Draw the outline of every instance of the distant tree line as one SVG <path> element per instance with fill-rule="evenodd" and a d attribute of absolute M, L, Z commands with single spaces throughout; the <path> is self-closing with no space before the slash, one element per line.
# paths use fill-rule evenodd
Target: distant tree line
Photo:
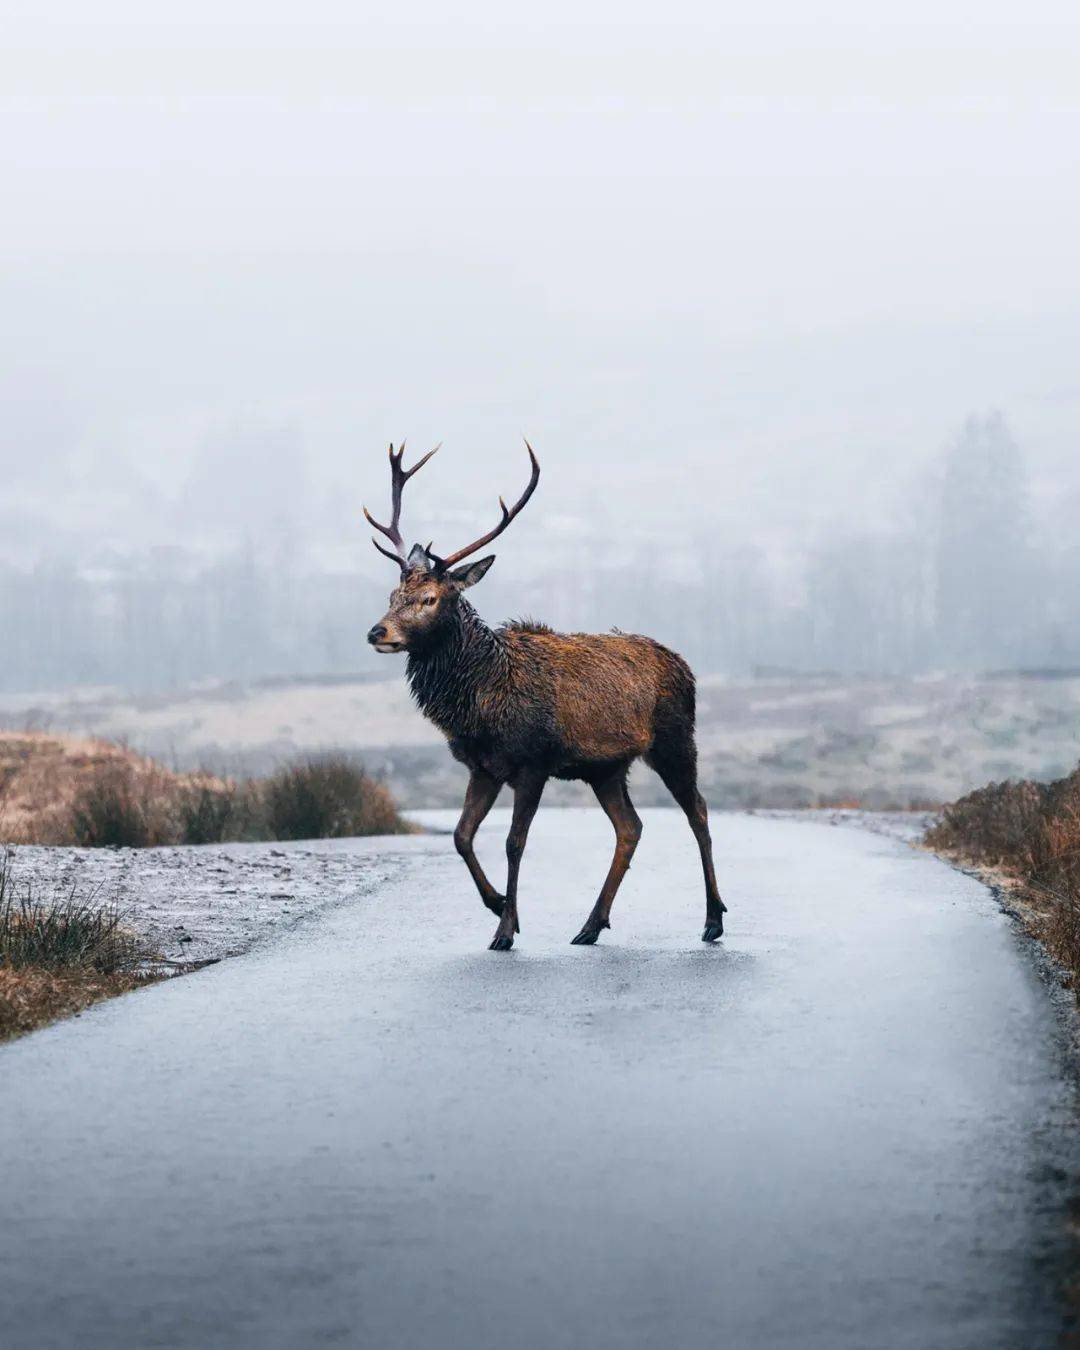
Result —
<path fill-rule="evenodd" d="M 1080 550 L 1038 534 L 1029 503 L 1024 459 L 1000 415 L 970 419 L 943 458 L 937 480 L 889 524 L 851 528 L 790 560 L 752 547 L 730 548 L 703 523 L 672 548 L 645 537 L 598 538 L 586 530 L 562 534 L 547 554 L 498 567 L 475 595 L 488 618 L 530 614 L 563 629 L 644 631 L 680 649 L 701 672 L 747 674 L 761 668 L 866 673 L 1080 666 Z M 383 671 L 364 646 L 363 632 L 382 613 L 394 572 L 376 559 L 352 572 L 316 564 L 301 546 L 264 553 L 251 546 L 209 561 L 177 547 L 109 559 L 89 571 L 71 558 L 0 570 L 1 688 L 31 691 L 95 683 L 151 692 L 200 680 Z"/>

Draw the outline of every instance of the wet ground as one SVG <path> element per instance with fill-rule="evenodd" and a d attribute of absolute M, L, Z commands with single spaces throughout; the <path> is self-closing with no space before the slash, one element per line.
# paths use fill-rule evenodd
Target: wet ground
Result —
<path fill-rule="evenodd" d="M 243 957 L 104 1006 L 0 1050 L 0 1303 L 7 1340 L 19 1347 L 440 1347 L 642 1347 L 1001 1348 L 1055 1346 L 1068 1321 L 1063 1289 L 1075 1268 L 1068 1213 L 1075 1172 L 1074 1106 L 1055 1006 L 1029 948 L 978 883 L 891 837 L 800 820 L 720 815 L 714 829 L 730 933 L 715 949 L 700 944 L 703 904 L 695 852 L 684 822 L 672 812 L 646 812 L 644 841 L 600 946 L 570 947 L 609 861 L 611 832 L 598 812 L 540 812 L 525 859 L 519 946 L 504 956 L 485 951 L 495 921 L 480 905 L 446 835 L 277 848 L 320 898 L 321 912 Z M 480 852 L 496 869 L 505 819 L 491 819 Z"/>
<path fill-rule="evenodd" d="M 181 969 L 241 954 L 308 921 L 324 909 L 353 902 L 384 882 L 394 851 L 394 841 L 382 841 L 373 849 L 322 841 L 312 843 L 232 844 L 199 847 L 121 848 L 80 848 L 22 845 L 6 848 L 15 880 L 45 897 L 74 891 L 85 898 L 92 895 L 115 904 L 149 950 Z M 877 812 L 833 809 L 813 812 L 762 812 L 768 818 L 813 820 L 864 829 L 913 843 L 920 839 L 932 817 L 924 812 Z M 444 835 L 452 829 L 457 815 L 443 811 L 411 812 L 411 818 Z"/>

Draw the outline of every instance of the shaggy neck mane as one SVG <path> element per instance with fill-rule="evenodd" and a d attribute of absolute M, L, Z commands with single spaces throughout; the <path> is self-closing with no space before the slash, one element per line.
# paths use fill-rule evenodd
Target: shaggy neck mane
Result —
<path fill-rule="evenodd" d="M 407 675 L 413 695 L 423 712 L 449 735 L 462 736 L 479 734 L 484 728 L 484 710 L 497 705 L 499 691 L 508 679 L 509 661 L 505 636 L 489 627 L 466 600 L 460 598 L 449 624 L 428 647 L 408 655 Z"/>

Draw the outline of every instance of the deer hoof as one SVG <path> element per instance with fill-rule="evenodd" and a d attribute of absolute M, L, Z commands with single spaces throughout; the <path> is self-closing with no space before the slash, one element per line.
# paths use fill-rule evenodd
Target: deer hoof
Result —
<path fill-rule="evenodd" d="M 610 924 L 604 923 L 600 928 L 588 927 L 583 928 L 571 941 L 571 945 L 594 945 L 598 938 L 602 928 L 610 928 Z"/>
<path fill-rule="evenodd" d="M 514 939 L 512 935 L 497 935 L 489 945 L 489 950 L 494 951 L 508 951 L 512 948 Z"/>
<path fill-rule="evenodd" d="M 716 921 L 708 921 L 702 935 L 702 941 L 708 943 L 714 942 L 723 935 L 723 924 L 722 918 Z"/>

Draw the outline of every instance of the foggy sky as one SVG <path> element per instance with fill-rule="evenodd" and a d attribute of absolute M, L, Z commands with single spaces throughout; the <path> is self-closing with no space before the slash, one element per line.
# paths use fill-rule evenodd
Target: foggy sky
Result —
<path fill-rule="evenodd" d="M 899 508 L 917 511 L 921 478 L 969 412 L 1002 408 L 1027 455 L 1036 509 L 1065 520 L 1080 499 L 1080 267 L 1078 27 L 1075 6 L 1038 4 L 762 5 L 663 5 L 476 6 L 187 3 L 177 19 L 148 16 L 145 4 L 5 5 L 0 51 L 4 193 L 0 224 L 1 556 L 16 558 L 177 544 L 271 543 L 299 531 L 379 575 L 358 508 L 386 503 L 385 443 L 446 446 L 415 486 L 415 535 L 446 543 L 525 481 L 524 433 L 539 450 L 545 474 L 531 514 L 515 525 L 532 555 L 558 516 L 584 517 L 602 531 L 714 529 L 720 537 L 798 549 L 847 521 L 888 532 Z"/>

